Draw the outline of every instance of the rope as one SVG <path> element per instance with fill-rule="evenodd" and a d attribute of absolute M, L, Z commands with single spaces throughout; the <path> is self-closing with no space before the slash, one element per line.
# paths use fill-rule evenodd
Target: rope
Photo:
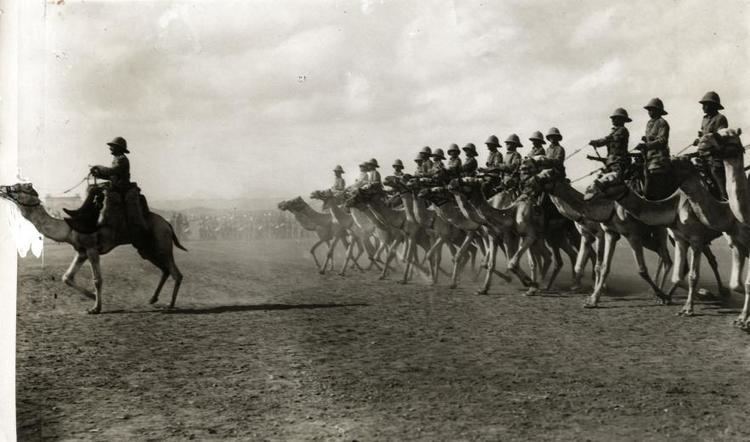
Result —
<path fill-rule="evenodd" d="M 86 176 L 70 188 L 62 192 L 64 193 L 68 193 L 80 186 L 81 184 L 89 179 L 89 175 L 86 175 Z"/>
<path fill-rule="evenodd" d="M 602 169 L 596 169 L 580 177 L 575 179 L 576 180 L 571 181 L 571 183 L 575 183 L 600 171 Z"/>

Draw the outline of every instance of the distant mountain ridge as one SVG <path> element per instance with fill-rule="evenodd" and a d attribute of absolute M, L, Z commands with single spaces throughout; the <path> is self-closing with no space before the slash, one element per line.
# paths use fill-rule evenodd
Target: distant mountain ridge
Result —
<path fill-rule="evenodd" d="M 288 197 L 265 197 L 263 198 L 239 198 L 229 199 L 207 198 L 198 198 L 159 200 L 149 201 L 149 205 L 154 207 L 156 210 L 169 211 L 193 211 L 200 212 L 223 211 L 235 209 L 240 210 L 278 210 L 277 206 L 280 201 L 290 198 Z"/>

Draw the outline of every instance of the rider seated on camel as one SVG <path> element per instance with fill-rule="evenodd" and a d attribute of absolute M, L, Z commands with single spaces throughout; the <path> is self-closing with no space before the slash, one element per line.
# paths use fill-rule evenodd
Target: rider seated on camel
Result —
<path fill-rule="evenodd" d="M 618 176 L 623 176 L 631 162 L 631 158 L 628 154 L 629 130 L 623 125 L 631 121 L 626 110 L 622 108 L 617 108 L 610 117 L 613 126 L 610 134 L 600 139 L 591 140 L 588 144 L 594 147 L 607 146 L 607 158 L 601 160 L 608 169 L 617 173 Z"/>
<path fill-rule="evenodd" d="M 142 234 L 148 229 L 144 214 L 144 209 L 141 205 L 140 191 L 136 185 L 130 181 L 130 166 L 128 158 L 125 154 L 129 153 L 126 140 L 120 136 L 107 143 L 114 158 L 111 167 L 99 165 L 91 167 L 90 174 L 95 178 L 107 180 L 108 183 L 89 187 L 87 197 L 82 206 L 76 210 L 64 209 L 65 213 L 74 219 L 99 210 L 98 204 L 102 204 L 97 221 L 96 227 L 108 226 L 116 229 L 122 225 L 123 218 L 127 222 L 126 227 L 133 238 Z M 99 201 L 97 197 L 103 194 L 103 202 Z"/>

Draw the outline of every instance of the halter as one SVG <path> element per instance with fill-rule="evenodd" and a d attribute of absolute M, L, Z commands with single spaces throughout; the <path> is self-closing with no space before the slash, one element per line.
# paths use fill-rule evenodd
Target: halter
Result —
<path fill-rule="evenodd" d="M 37 207 L 41 205 L 41 201 L 38 201 L 34 204 L 27 204 L 20 201 L 15 198 L 14 198 L 8 194 L 6 194 L 6 197 L 13 202 L 18 205 L 24 207 L 30 208 Z"/>

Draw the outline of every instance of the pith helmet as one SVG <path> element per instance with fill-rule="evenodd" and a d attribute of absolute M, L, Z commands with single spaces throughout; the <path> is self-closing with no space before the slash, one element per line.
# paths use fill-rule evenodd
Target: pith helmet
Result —
<path fill-rule="evenodd" d="M 428 155 L 431 155 L 432 152 L 430 147 L 429 146 L 425 146 L 421 149 L 420 153 Z"/>
<path fill-rule="evenodd" d="M 457 144 L 453 143 L 454 144 L 451 144 L 447 150 L 448 153 L 453 152 L 460 152 L 460 150 Z"/>
<path fill-rule="evenodd" d="M 368 163 L 372 166 L 377 168 L 379 165 L 376 159 L 374 158 L 372 158 Z"/>
<path fill-rule="evenodd" d="M 122 137 L 115 137 L 112 141 L 107 143 L 107 145 L 114 147 L 118 147 L 125 153 L 130 153 L 127 147 L 127 143 L 125 139 Z"/>
<path fill-rule="evenodd" d="M 477 156 L 477 153 L 475 145 L 472 143 L 467 143 L 462 149 L 468 154 L 470 153 L 474 155 L 475 156 Z"/>
<path fill-rule="evenodd" d="M 360 169 L 367 169 L 370 165 L 370 163 L 368 162 L 364 162 L 359 164 Z"/>
<path fill-rule="evenodd" d="M 398 167 L 404 168 L 404 166 L 401 160 L 400 159 L 396 159 L 393 164 L 392 166 L 395 168 Z"/>
<path fill-rule="evenodd" d="M 523 146 L 521 143 L 519 138 L 517 134 L 511 134 L 505 141 L 506 145 L 508 143 L 514 144 L 518 147 L 522 147 Z"/>
<path fill-rule="evenodd" d="M 664 106 L 662 100 L 658 98 L 654 98 L 647 102 L 649 103 L 643 107 L 646 109 L 655 109 L 659 111 L 663 115 L 667 115 L 667 113 L 664 109 Z"/>
<path fill-rule="evenodd" d="M 435 158 L 443 159 L 444 160 L 445 158 L 443 150 L 439 148 L 437 148 L 431 156 Z"/>
<path fill-rule="evenodd" d="M 633 120 L 631 119 L 630 119 L 626 110 L 622 108 L 617 108 L 610 117 L 611 118 L 623 118 L 625 122 L 630 122 Z"/>
<path fill-rule="evenodd" d="M 699 102 L 700 103 L 702 104 L 707 103 L 712 103 L 716 105 L 717 109 L 721 110 L 725 108 L 721 105 L 721 104 L 719 95 L 716 92 L 712 91 L 708 91 Z"/>
<path fill-rule="evenodd" d="M 546 144 L 546 142 L 541 132 L 542 131 L 534 131 L 529 139 L 530 141 L 534 141 L 536 140 L 541 141 L 542 144 Z"/>
<path fill-rule="evenodd" d="M 491 135 L 487 140 L 485 143 L 486 145 L 491 146 L 500 146 L 499 141 L 497 136 L 493 135 Z"/>
<path fill-rule="evenodd" d="M 415 162 L 422 162 L 424 161 L 424 157 L 422 153 L 418 153 L 416 157 L 414 159 Z"/>
<path fill-rule="evenodd" d="M 551 141 L 551 137 L 559 137 L 559 140 L 562 140 L 562 136 L 559 130 L 555 127 L 551 127 L 548 131 L 546 138 Z"/>
<path fill-rule="evenodd" d="M 336 172 L 345 173 L 341 165 L 336 165 L 336 166 L 333 171 Z"/>

